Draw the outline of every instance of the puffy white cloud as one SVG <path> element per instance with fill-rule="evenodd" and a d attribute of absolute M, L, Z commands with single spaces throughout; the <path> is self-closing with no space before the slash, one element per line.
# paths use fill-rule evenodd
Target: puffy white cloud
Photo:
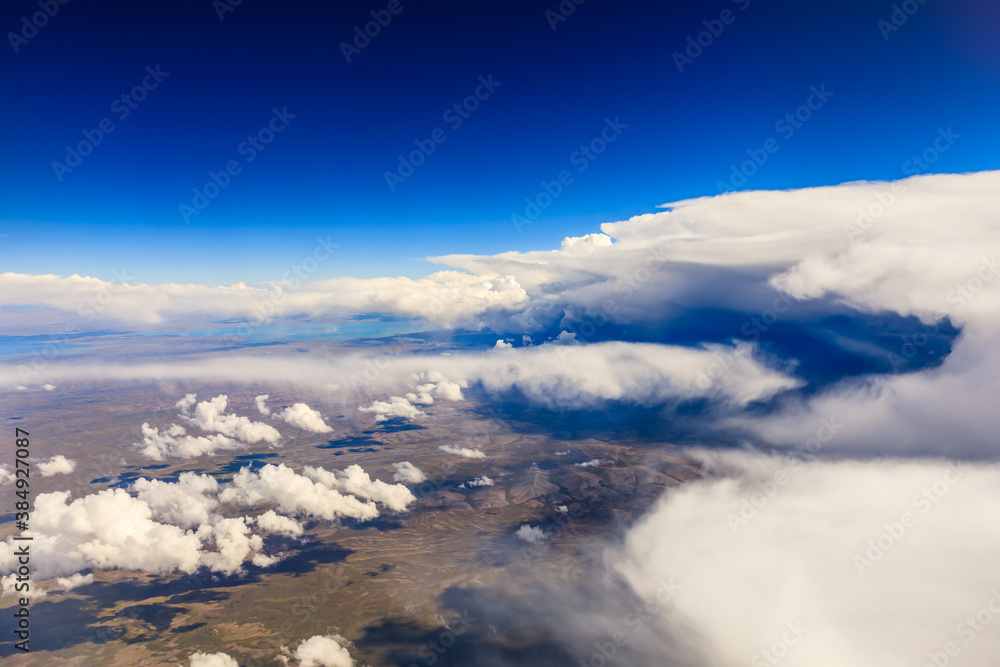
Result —
<path fill-rule="evenodd" d="M 542 529 L 528 524 L 524 524 L 519 527 L 515 534 L 519 539 L 532 544 L 539 544 L 545 541 L 547 537 Z"/>
<path fill-rule="evenodd" d="M 477 459 L 485 459 L 485 453 L 480 450 L 457 446 L 455 445 L 440 445 L 439 449 L 445 452 L 466 458 Z"/>
<path fill-rule="evenodd" d="M 494 346 L 494 349 L 502 350 L 503 349 L 510 349 L 514 348 L 512 344 L 502 339 L 499 339 Z"/>
<path fill-rule="evenodd" d="M 302 535 L 304 531 L 303 526 L 297 521 L 289 517 L 279 515 L 273 510 L 269 510 L 256 517 L 256 522 L 260 529 L 271 533 L 280 534 L 293 537 Z"/>
<path fill-rule="evenodd" d="M 471 480 L 461 485 L 463 488 L 467 486 L 470 487 L 494 486 L 494 480 L 484 475 L 484 476 Z"/>
<path fill-rule="evenodd" d="M 280 433 L 270 425 L 252 421 L 246 417 L 224 413 L 227 407 L 228 396 L 220 395 L 208 400 L 195 404 L 197 394 L 188 394 L 176 404 L 178 408 L 191 425 L 195 425 L 208 432 L 214 432 L 249 443 L 265 442 L 273 444 L 280 440 Z M 192 415 L 191 406 L 195 407 Z"/>
<path fill-rule="evenodd" d="M 216 495 L 219 487 L 217 480 L 210 475 L 191 472 L 182 472 L 175 483 L 164 482 L 160 480 L 140 478 L 133 483 L 131 489 L 140 501 L 145 502 L 158 520 L 185 528 L 191 528 L 210 523 L 219 505 Z"/>
<path fill-rule="evenodd" d="M 196 652 L 189 657 L 190 667 L 239 667 L 238 662 L 233 658 L 227 654 L 221 652 L 209 654 L 200 652 Z"/>
<path fill-rule="evenodd" d="M 325 423 L 320 412 L 311 408 L 306 403 L 296 403 L 276 414 L 287 423 L 310 432 L 319 434 L 332 432 L 333 430 L 330 426 Z"/>
<path fill-rule="evenodd" d="M 271 416 L 271 411 L 266 405 L 266 401 L 269 397 L 269 395 L 259 395 L 255 397 L 255 404 L 261 414 L 265 416 Z"/>
<path fill-rule="evenodd" d="M 982 510 L 1000 504 L 1000 469 L 995 465 L 952 464 L 941 460 L 810 461 L 742 452 L 700 453 L 713 477 L 673 488 L 629 534 L 615 566 L 640 597 L 648 597 L 658 581 L 675 580 L 680 590 L 664 613 L 651 622 L 682 631 L 690 649 L 702 653 L 700 664 L 731 666 L 768 663 L 761 652 L 788 638 L 782 663 L 788 667 L 863 664 L 891 667 L 923 664 L 954 641 L 963 664 L 987 665 L 1000 650 L 1000 634 L 974 629 L 977 612 L 1000 603 L 995 573 L 995 555 L 1000 549 L 1000 515 Z M 791 623 L 799 634 L 785 634 Z"/>
<path fill-rule="evenodd" d="M 270 504 L 276 505 L 278 509 L 287 514 L 302 515 L 330 520 L 341 517 L 350 517 L 364 520 L 377 518 L 378 512 L 374 503 L 361 501 L 350 495 L 345 495 L 307 477 L 298 474 L 283 464 L 276 465 L 268 464 L 255 473 L 244 467 L 235 475 L 232 484 L 219 493 L 219 499 L 224 503 L 233 503 L 248 507 Z"/>
<path fill-rule="evenodd" d="M 586 462 L 574 464 L 575 466 L 587 468 L 588 467 L 597 467 L 607 465 L 611 462 L 604 459 L 594 459 Z"/>
<path fill-rule="evenodd" d="M 426 416 L 426 414 L 411 404 L 405 397 L 393 396 L 386 401 L 374 401 L 371 406 L 365 407 L 359 407 L 359 412 L 374 413 L 376 421 L 381 422 L 396 417 L 400 417 L 406 419 L 413 419 Z"/>
<path fill-rule="evenodd" d="M 153 573 L 164 573 L 177 570 L 190 574 L 197 569 L 202 555 L 200 540 L 192 532 L 153 520 L 151 508 L 144 502 L 132 497 L 122 489 L 108 489 L 69 502 L 69 491 L 41 494 L 36 497 L 31 523 L 33 576 L 38 580 L 69 576 L 82 570 L 118 568 L 142 570 Z M 16 542 L 9 538 L 0 547 L 0 572 L 13 572 L 16 568 Z"/>
<path fill-rule="evenodd" d="M 8 484 L 13 483 L 15 479 L 15 473 L 5 464 L 0 466 L 0 486 Z"/>
<path fill-rule="evenodd" d="M 221 450 L 245 449 L 246 445 L 241 442 L 220 434 L 215 434 L 207 436 L 192 436 L 187 434 L 183 426 L 172 424 L 162 432 L 157 428 L 152 427 L 147 423 L 143 423 L 141 427 L 143 438 L 142 443 L 137 445 L 144 456 L 157 461 L 162 461 L 169 457 L 182 458 L 192 458 L 204 455 L 212 455 Z"/>
<path fill-rule="evenodd" d="M 284 655 L 278 657 L 287 667 L 354 667 L 355 662 L 346 647 L 348 643 L 346 639 L 339 635 L 317 635 L 303 641 L 294 652 L 290 652 L 287 648 L 283 649 Z"/>
<path fill-rule="evenodd" d="M 58 474 L 70 474 L 76 469 L 76 462 L 68 459 L 62 455 L 56 455 L 45 461 L 39 462 L 36 467 L 42 477 L 47 477 L 54 476 Z"/>
<path fill-rule="evenodd" d="M 332 489 L 377 502 L 394 511 L 404 511 L 416 498 L 408 488 L 401 484 L 388 484 L 380 480 L 374 480 L 358 465 L 351 465 L 343 471 L 328 471 L 322 468 L 308 467 L 303 468 L 304 475 Z"/>
<path fill-rule="evenodd" d="M 85 574 L 77 573 L 67 577 L 61 577 L 56 579 L 54 588 L 67 591 L 86 585 L 94 583 L 94 575 L 91 573 Z"/>
<path fill-rule="evenodd" d="M 393 476 L 394 481 L 409 483 L 419 483 L 426 481 L 427 477 L 425 473 L 408 461 L 405 461 L 392 464 L 396 471 Z"/>
<path fill-rule="evenodd" d="M 251 534 L 251 528 L 244 517 L 236 518 L 220 518 L 212 525 L 202 525 L 198 531 L 199 537 L 206 542 L 214 542 L 216 550 L 206 552 L 202 555 L 201 564 L 215 571 L 231 574 L 242 571 L 242 564 L 251 553 L 263 550 L 263 539 L 258 535 Z M 269 564 L 277 561 L 268 559 L 262 562 Z M 260 564 L 262 559 L 257 559 L 255 564 Z"/>

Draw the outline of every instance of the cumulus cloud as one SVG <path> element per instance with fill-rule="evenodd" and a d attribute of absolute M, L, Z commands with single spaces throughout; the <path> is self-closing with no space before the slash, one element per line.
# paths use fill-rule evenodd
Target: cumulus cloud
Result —
<path fill-rule="evenodd" d="M 85 574 L 77 573 L 67 577 L 61 577 L 56 579 L 55 586 L 50 590 L 57 589 L 67 591 L 86 585 L 94 583 L 94 575 L 91 573 Z"/>
<path fill-rule="evenodd" d="M 68 459 L 62 455 L 56 455 L 45 461 L 39 462 L 36 467 L 42 477 L 47 477 L 54 476 L 58 474 L 70 474 L 76 469 L 76 462 Z"/>
<path fill-rule="evenodd" d="M 243 468 L 235 475 L 231 486 L 226 487 L 218 496 L 223 503 L 233 503 L 248 507 L 272 504 L 284 513 L 332 520 L 341 517 L 348 517 L 364 520 L 377 518 L 379 513 L 372 501 L 363 502 L 350 495 L 343 495 L 337 490 L 299 474 L 283 464 L 276 465 L 268 464 L 255 473 L 248 468 Z"/>
<path fill-rule="evenodd" d="M 280 440 L 280 433 L 270 425 L 252 421 L 246 417 L 229 414 L 224 414 L 228 404 L 228 396 L 220 395 L 208 400 L 196 404 L 196 394 L 188 394 L 176 404 L 189 423 L 209 432 L 214 432 L 249 443 L 265 442 L 273 444 Z M 191 407 L 195 407 L 192 414 Z"/>
<path fill-rule="evenodd" d="M 244 443 L 220 434 L 205 436 L 189 436 L 183 426 L 173 424 L 161 431 L 144 422 L 141 427 L 143 442 L 137 445 L 144 456 L 157 461 L 163 461 L 170 457 L 179 458 L 192 458 L 204 455 L 214 455 L 217 451 L 243 449 L 247 446 Z"/>
<path fill-rule="evenodd" d="M 311 408 L 306 403 L 296 403 L 276 414 L 286 422 L 296 427 L 310 432 L 319 434 L 332 432 L 333 430 L 330 426 L 325 423 L 320 412 Z"/>
<path fill-rule="evenodd" d="M 209 654 L 200 652 L 196 652 L 189 657 L 190 667 L 239 667 L 238 662 L 233 658 L 227 654 L 221 652 Z"/>
<path fill-rule="evenodd" d="M 702 655 L 698 664 L 729 666 L 770 663 L 762 651 L 790 666 L 876 664 L 888 667 L 923 664 L 954 641 L 963 664 L 986 665 L 1000 652 L 1000 634 L 975 630 L 977 612 L 1000 604 L 995 577 L 995 555 L 1000 547 L 1000 515 L 982 510 L 1000 503 L 1000 469 L 995 465 L 956 465 L 942 460 L 813 461 L 741 452 L 701 453 L 713 477 L 674 488 L 645 519 L 631 530 L 615 564 L 640 598 L 649 596 L 656 581 L 675 579 L 681 588 L 666 614 L 653 620 L 662 627 L 684 628 L 689 649 Z"/>
<path fill-rule="evenodd" d="M 515 534 L 520 539 L 531 544 L 539 544 L 545 541 L 547 537 L 542 529 L 528 524 L 524 524 L 519 527 Z"/>
<path fill-rule="evenodd" d="M 256 518 L 257 525 L 263 530 L 270 533 L 280 534 L 293 537 L 302 535 L 304 531 L 303 527 L 300 523 L 289 517 L 282 516 L 272 510 L 268 510 Z"/>
<path fill-rule="evenodd" d="M 0 466 L 0 486 L 12 483 L 15 479 L 15 473 L 5 464 Z"/>
<path fill-rule="evenodd" d="M 396 471 L 393 476 L 394 481 L 409 483 L 420 483 L 426 481 L 427 477 L 425 473 L 408 461 L 405 461 L 392 464 Z"/>
<path fill-rule="evenodd" d="M 270 395 L 259 395 L 255 397 L 255 404 L 261 414 L 265 416 L 270 416 L 272 411 L 267 407 L 266 402 Z"/>
<path fill-rule="evenodd" d="M 206 474 L 199 475 L 193 472 L 182 472 L 175 483 L 140 478 L 134 482 L 131 488 L 139 500 L 147 504 L 156 519 L 187 529 L 210 523 L 219 505 L 216 497 L 219 485 L 216 479 Z"/>
<path fill-rule="evenodd" d="M 376 421 L 380 422 L 388 420 L 395 417 L 400 417 L 406 419 L 416 419 L 427 415 L 409 402 L 405 397 L 394 396 L 385 401 L 374 401 L 371 406 L 365 407 L 359 407 L 359 412 L 374 413 Z"/>
<path fill-rule="evenodd" d="M 485 459 L 485 453 L 480 450 L 462 447 L 454 445 L 440 445 L 439 449 L 447 453 L 457 455 L 465 458 L 478 459 Z"/>
<path fill-rule="evenodd" d="M 502 339 L 499 339 L 494 346 L 494 349 L 502 350 L 503 349 L 510 349 L 514 348 L 512 344 Z"/>
<path fill-rule="evenodd" d="M 461 485 L 463 488 L 467 486 L 472 487 L 494 486 L 494 480 L 484 475 L 484 476 L 471 480 Z"/>
<path fill-rule="evenodd" d="M 328 488 L 334 489 L 376 502 L 394 511 L 404 511 L 416 498 L 408 488 L 401 484 L 388 484 L 379 480 L 372 480 L 369 474 L 358 465 L 352 465 L 341 471 L 328 471 L 320 467 L 305 467 L 303 471 L 304 475 L 324 485 Z"/>
<path fill-rule="evenodd" d="M 339 635 L 317 635 L 305 640 L 292 653 L 287 647 L 283 649 L 284 655 L 277 657 L 286 667 L 354 667 L 355 663 L 346 646 L 349 644 L 346 639 Z"/>
<path fill-rule="evenodd" d="M 590 467 L 597 467 L 607 465 L 612 462 L 604 459 L 594 459 L 586 462 L 574 464 L 576 466 L 585 468 Z"/>

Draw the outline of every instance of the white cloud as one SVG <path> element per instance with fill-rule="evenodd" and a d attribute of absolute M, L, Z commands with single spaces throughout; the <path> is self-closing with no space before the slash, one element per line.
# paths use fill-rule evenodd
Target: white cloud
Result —
<path fill-rule="evenodd" d="M 142 423 L 141 430 L 144 439 L 141 444 L 137 444 L 144 456 L 157 461 L 162 461 L 169 457 L 184 458 L 192 458 L 204 455 L 212 455 L 221 450 L 245 449 L 246 444 L 220 434 L 215 434 L 208 436 L 192 436 L 187 434 L 183 426 L 172 424 L 162 432 L 157 428 L 152 427 L 147 423 Z"/>
<path fill-rule="evenodd" d="M 249 443 L 266 442 L 272 445 L 280 440 L 280 433 L 270 425 L 260 422 L 254 422 L 245 417 L 224 413 L 227 407 L 228 397 L 224 394 L 196 404 L 196 394 L 189 394 L 176 405 L 191 425 L 195 425 L 208 432 L 214 432 Z M 194 405 L 194 414 L 190 413 Z"/>
<path fill-rule="evenodd" d="M 273 510 L 268 510 L 256 518 L 257 525 L 264 531 L 289 536 L 299 536 L 303 534 L 304 528 L 300 523 L 289 517 L 279 515 Z"/>
<path fill-rule="evenodd" d="M 400 417 L 406 419 L 416 419 L 427 415 L 411 404 L 405 397 L 393 396 L 386 401 L 374 401 L 371 406 L 365 407 L 359 407 L 359 412 L 374 413 L 376 421 L 380 422 L 385 421 L 394 417 Z"/>
<path fill-rule="evenodd" d="M 61 577 L 56 579 L 54 588 L 67 591 L 86 585 L 94 583 L 94 575 L 90 573 L 86 574 L 77 573 L 67 577 Z"/>
<path fill-rule="evenodd" d="M 280 418 L 291 425 L 310 432 L 319 434 L 332 432 L 333 430 L 330 426 L 325 423 L 320 412 L 311 408 L 306 403 L 296 403 L 291 406 L 277 413 Z"/>
<path fill-rule="evenodd" d="M 0 486 L 12 483 L 15 479 L 15 473 L 5 464 L 0 466 Z"/>
<path fill-rule="evenodd" d="M 425 473 L 408 461 L 405 461 L 392 464 L 396 471 L 393 476 L 394 481 L 409 483 L 420 483 L 426 481 L 427 477 Z"/>
<path fill-rule="evenodd" d="M 76 469 L 76 462 L 68 459 L 62 455 L 56 455 L 45 461 L 39 462 L 36 467 L 42 477 L 47 477 L 54 476 L 58 474 L 70 474 Z"/>
<path fill-rule="evenodd" d="M 255 397 L 255 404 L 261 414 L 265 416 L 270 416 L 271 412 L 266 405 L 266 401 L 269 397 L 269 395 L 259 395 Z"/>
<path fill-rule="evenodd" d="M 210 654 L 200 652 L 196 652 L 190 656 L 190 667 L 239 667 L 238 662 L 233 658 L 227 654 L 221 652 Z"/>
<path fill-rule="evenodd" d="M 485 475 L 466 482 L 463 486 L 473 487 L 492 486 L 494 485 L 494 480 Z"/>
<path fill-rule="evenodd" d="M 480 450 L 462 447 L 454 445 L 440 445 L 439 449 L 447 453 L 457 455 L 465 458 L 478 459 L 485 459 L 485 453 Z"/>
<path fill-rule="evenodd" d="M 292 667 L 354 667 L 355 662 L 346 647 L 348 643 L 346 639 L 339 635 L 316 635 L 300 643 L 294 652 L 290 652 L 287 648 L 283 649 L 285 655 L 277 657 L 287 666 Z M 294 661 L 290 663 L 289 656 Z"/>
<path fill-rule="evenodd" d="M 528 524 L 524 524 L 519 527 L 515 534 L 519 539 L 532 544 L 539 544 L 545 541 L 547 537 L 541 528 L 532 526 Z"/>
<path fill-rule="evenodd" d="M 1000 635 L 992 631 L 974 632 L 967 620 L 988 604 L 996 606 L 995 554 L 1000 552 L 1000 515 L 982 509 L 1000 505 L 1000 469 L 995 465 L 963 465 L 960 470 L 943 461 L 803 461 L 740 452 L 701 454 L 714 478 L 675 487 L 648 516 L 630 531 L 616 567 L 640 597 L 649 596 L 657 581 L 675 579 L 681 588 L 665 615 L 653 621 L 684 632 L 691 649 L 703 652 L 701 663 L 724 667 L 767 663 L 760 653 L 781 640 L 789 622 L 807 628 L 783 656 L 781 665 L 815 667 L 868 663 L 888 667 L 920 665 L 955 641 L 963 665 L 987 665 L 1000 653 Z"/>
<path fill-rule="evenodd" d="M 47 391 L 51 391 L 55 389 L 56 388 L 54 385 L 50 384 L 45 384 L 44 386 L 43 384 L 43 389 Z"/>
<path fill-rule="evenodd" d="M 304 475 L 332 489 L 377 502 L 394 511 L 404 511 L 416 498 L 408 488 L 401 484 L 388 484 L 379 480 L 374 480 L 358 465 L 351 465 L 343 471 L 328 471 L 322 468 L 306 467 L 303 470 Z"/>
<path fill-rule="evenodd" d="M 494 349 L 502 350 L 505 349 L 513 349 L 513 344 L 509 343 L 502 339 L 499 339 L 494 346 Z"/>
<path fill-rule="evenodd" d="M 587 468 L 588 467 L 597 467 L 607 465 L 611 462 L 603 459 L 594 459 L 586 462 L 574 464 L 575 466 Z"/>
<path fill-rule="evenodd" d="M 255 473 L 244 467 L 235 475 L 232 485 L 223 489 L 218 498 L 224 503 L 232 503 L 251 507 L 266 503 L 276 505 L 278 509 L 287 514 L 302 515 L 330 520 L 340 517 L 350 517 L 362 520 L 377 518 L 378 512 L 374 503 L 360 501 L 353 496 L 345 495 L 309 478 L 298 474 L 283 464 L 276 465 L 268 464 Z"/>
<path fill-rule="evenodd" d="M 131 488 L 139 500 L 147 504 L 156 519 L 187 529 L 210 523 L 219 505 L 217 498 L 218 482 L 210 475 L 191 472 L 184 472 L 179 475 L 177 482 L 171 483 L 153 479 L 140 478 L 134 482 Z"/>

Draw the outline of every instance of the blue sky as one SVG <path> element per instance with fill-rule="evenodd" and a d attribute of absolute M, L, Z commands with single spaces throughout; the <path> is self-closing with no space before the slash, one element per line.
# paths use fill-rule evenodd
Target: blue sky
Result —
<path fill-rule="evenodd" d="M 457 252 L 487 253 L 557 247 L 561 237 L 595 232 L 599 223 L 651 211 L 659 203 L 718 192 L 720 180 L 741 189 L 788 188 L 903 176 L 907 159 L 931 147 L 942 128 L 959 136 L 921 172 L 958 172 L 998 168 L 1000 49 L 991 43 L 998 10 L 980 1 L 910 3 L 906 21 L 890 32 L 893 3 L 748 1 L 700 3 L 586 1 L 551 29 L 558 2 L 438 3 L 402 0 L 388 24 L 347 62 L 340 46 L 389 2 L 347 2 L 313 7 L 244 1 L 220 19 L 211 2 L 66 4 L 34 34 L 21 20 L 40 11 L 37 3 L 18 0 L 2 7 L 0 219 L 2 271 L 88 275 L 106 279 L 123 266 L 141 282 L 231 283 L 278 279 L 292 263 L 311 253 L 317 236 L 334 238 L 341 250 L 315 276 L 423 275 L 432 270 L 422 257 Z M 447 136 L 412 174 L 390 188 L 384 175 L 439 127 Z M 565 169 L 573 180 L 520 232 L 510 220 Z M 185 220 L 180 208 L 232 161 L 238 171 L 202 211 Z M 114 127 L 71 172 L 52 166 L 106 118 Z M 809 101 L 813 86 L 832 92 L 792 133 L 777 122 Z M 269 125 L 275 108 L 294 115 L 260 152 L 242 143 Z M 626 125 L 594 160 L 577 153 L 616 118 Z M 699 53 L 678 72 L 674 55 L 708 29 Z M 733 167 L 766 154 L 766 160 L 741 184 L 732 182 Z M 443 112 L 476 93 L 482 98 L 460 123 Z M 114 101 L 147 81 L 134 110 Z M 498 84 L 488 93 L 478 81 L 491 76 Z"/>

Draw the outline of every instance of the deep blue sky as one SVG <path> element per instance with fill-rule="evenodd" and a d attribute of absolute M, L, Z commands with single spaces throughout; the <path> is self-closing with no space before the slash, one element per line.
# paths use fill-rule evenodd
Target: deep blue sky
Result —
<path fill-rule="evenodd" d="M 125 267 L 141 281 L 221 283 L 278 279 L 291 263 L 312 252 L 317 234 L 333 236 L 342 249 L 316 276 L 426 275 L 425 255 L 557 247 L 561 237 L 596 231 L 598 223 L 650 211 L 657 203 L 718 192 L 717 182 L 730 179 L 732 167 L 773 136 L 780 147 L 742 188 L 786 188 L 903 176 L 903 163 L 932 144 L 939 127 L 950 127 L 962 137 L 927 170 L 946 173 L 1000 167 L 998 11 L 985 0 L 928 0 L 886 41 L 876 22 L 892 15 L 892 2 L 747 0 L 686 3 L 587 0 L 553 32 L 544 11 L 558 9 L 559 0 L 451 3 L 401 0 L 404 9 L 348 64 L 339 46 L 388 2 L 286 3 L 244 0 L 220 21 L 212 2 L 69 2 L 15 53 L 7 33 L 22 31 L 21 18 L 40 11 L 36 0 L 9 0 L 0 9 L 0 220 L 0 270 L 30 273 L 85 274 L 111 280 L 111 270 Z M 518 233 L 509 218 L 564 168 L 573 171 L 574 181 L 535 222 Z M 449 136 L 413 175 L 390 192 L 383 174 L 439 126 Z M 177 207 L 232 159 L 243 171 L 187 225 Z M 106 117 L 116 128 L 60 183 L 51 166 Z M 570 162 L 572 152 L 599 135 L 607 116 L 629 126 L 582 174 Z M 492 75 L 502 85 L 454 131 L 441 113 L 474 91 L 478 77 Z M 267 124 L 275 106 L 297 117 L 249 164 L 236 147 Z M 774 122 L 808 100 L 810 87 L 823 85 L 834 94 L 792 137 L 784 138 Z M 728 7 L 736 18 L 680 73 L 672 57 Z M 170 74 L 122 121 L 112 101 L 142 82 L 147 65 Z"/>

